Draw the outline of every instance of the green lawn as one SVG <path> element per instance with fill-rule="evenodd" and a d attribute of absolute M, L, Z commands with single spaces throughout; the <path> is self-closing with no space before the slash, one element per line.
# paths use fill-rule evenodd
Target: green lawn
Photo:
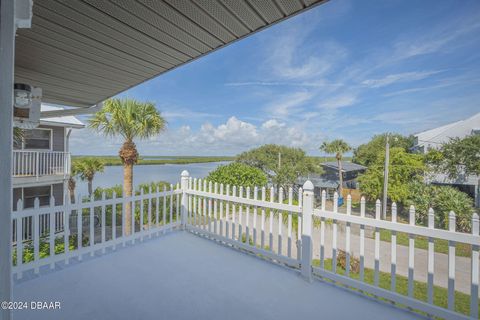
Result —
<path fill-rule="evenodd" d="M 470 295 L 455 291 L 455 311 L 466 315 L 470 315 Z M 447 289 L 438 286 L 434 286 L 434 304 L 447 309 L 448 295 Z M 423 282 L 414 281 L 414 297 L 419 300 L 427 302 L 427 284 Z M 406 296 L 408 293 L 408 278 L 403 276 L 397 275 L 396 278 L 396 292 Z M 390 273 L 380 272 L 379 277 L 379 287 L 390 290 L 391 278 Z M 374 284 L 374 270 L 365 268 L 364 278 L 366 283 L 370 284 Z M 332 269 L 332 259 L 325 259 L 325 269 L 331 271 Z M 337 266 L 337 273 L 344 275 L 345 271 L 341 266 Z M 353 273 L 351 270 L 350 277 L 359 280 L 359 273 Z M 317 259 L 313 259 L 313 266 L 319 267 L 321 262 Z"/>

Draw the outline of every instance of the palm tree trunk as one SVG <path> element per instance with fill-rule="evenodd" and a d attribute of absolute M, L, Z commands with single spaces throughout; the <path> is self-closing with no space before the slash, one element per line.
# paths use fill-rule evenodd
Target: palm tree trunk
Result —
<path fill-rule="evenodd" d="M 88 179 L 88 190 L 89 196 L 91 196 L 93 192 L 93 179 Z"/>
<path fill-rule="evenodd" d="M 75 203 L 75 191 L 76 183 L 74 178 L 72 177 L 70 177 L 68 181 L 68 188 L 70 196 L 70 203 Z"/>
<path fill-rule="evenodd" d="M 133 182 L 133 164 L 125 163 L 124 166 L 124 172 L 123 195 L 124 197 L 128 197 L 132 196 Z M 131 202 L 127 201 L 125 205 L 125 231 L 126 235 L 130 235 L 132 231 L 132 207 Z"/>
<path fill-rule="evenodd" d="M 337 158 L 337 162 L 339 171 L 339 197 L 343 197 L 343 183 L 342 166 L 341 159 Z"/>

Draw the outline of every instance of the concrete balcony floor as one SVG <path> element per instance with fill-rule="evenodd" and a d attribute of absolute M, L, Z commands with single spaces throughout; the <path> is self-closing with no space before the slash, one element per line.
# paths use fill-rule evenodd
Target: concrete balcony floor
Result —
<path fill-rule="evenodd" d="M 14 287 L 14 301 L 61 301 L 61 310 L 23 310 L 14 312 L 14 319 L 201 319 L 357 319 L 415 319 L 413 314 L 317 280 L 312 283 L 304 281 L 297 272 L 240 252 L 186 232 L 174 232 L 169 234 L 112 252 L 102 256 L 86 259 L 80 263 L 71 263 L 68 267 L 56 266 L 62 270 L 47 271 L 32 279 L 17 281 Z"/>

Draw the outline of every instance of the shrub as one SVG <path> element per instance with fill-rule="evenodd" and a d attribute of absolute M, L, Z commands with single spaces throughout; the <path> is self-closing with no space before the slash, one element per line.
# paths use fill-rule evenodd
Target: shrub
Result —
<path fill-rule="evenodd" d="M 427 225 L 428 219 L 428 212 L 429 208 L 433 208 L 434 212 L 435 222 L 436 227 L 444 229 L 448 228 L 449 212 L 452 211 L 456 213 L 456 230 L 463 232 L 471 232 L 471 220 L 473 212 L 473 200 L 466 194 L 452 187 L 446 186 L 437 186 L 427 185 L 420 183 L 411 184 L 411 195 L 406 203 L 409 205 L 414 205 L 416 210 L 416 223 L 423 225 Z"/>
<path fill-rule="evenodd" d="M 346 252 L 342 250 L 338 250 L 337 261 L 337 266 L 344 270 L 346 270 L 346 264 L 347 266 L 346 257 Z M 360 262 L 358 258 L 354 257 L 354 255 L 350 253 L 350 271 L 354 273 L 359 273 L 360 267 Z"/>
<path fill-rule="evenodd" d="M 208 175 L 207 180 L 221 184 L 227 185 L 227 184 L 246 187 L 263 186 L 267 184 L 267 178 L 265 174 L 259 169 L 242 163 L 234 162 L 227 165 L 223 165 L 218 167 Z"/>

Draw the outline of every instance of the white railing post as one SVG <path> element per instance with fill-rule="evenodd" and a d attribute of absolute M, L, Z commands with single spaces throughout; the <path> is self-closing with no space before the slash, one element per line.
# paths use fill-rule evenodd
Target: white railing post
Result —
<path fill-rule="evenodd" d="M 309 281 L 312 281 L 312 218 L 314 206 L 314 187 L 311 181 L 307 180 L 303 185 L 302 214 L 302 242 L 301 269 L 301 273 L 304 278 Z"/>
<path fill-rule="evenodd" d="M 187 195 L 189 176 L 189 172 L 185 170 L 181 173 L 181 187 L 182 191 L 181 212 L 181 228 L 183 231 L 186 227 L 187 222 L 188 206 L 188 195 Z"/>

